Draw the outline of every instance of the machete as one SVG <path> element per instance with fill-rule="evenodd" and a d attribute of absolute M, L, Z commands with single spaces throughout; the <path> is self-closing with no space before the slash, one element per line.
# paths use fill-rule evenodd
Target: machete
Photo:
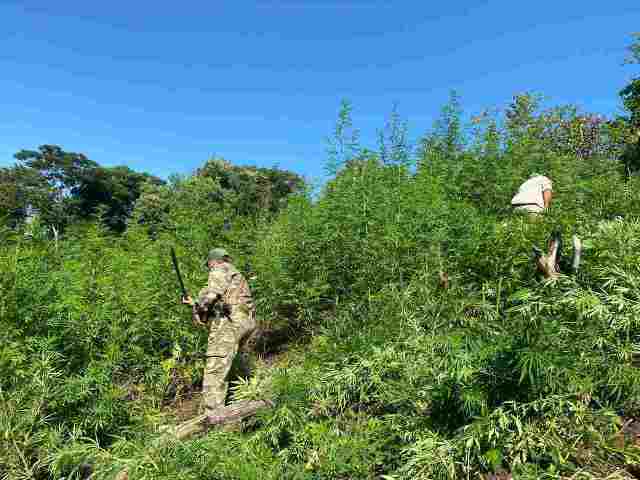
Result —
<path fill-rule="evenodd" d="M 182 277 L 179 268 L 177 260 L 174 249 L 175 248 L 171 247 L 171 255 L 174 267 L 180 285 L 181 291 L 182 289 L 183 298 L 185 298 L 189 297 L 188 293 L 184 285 Z"/>

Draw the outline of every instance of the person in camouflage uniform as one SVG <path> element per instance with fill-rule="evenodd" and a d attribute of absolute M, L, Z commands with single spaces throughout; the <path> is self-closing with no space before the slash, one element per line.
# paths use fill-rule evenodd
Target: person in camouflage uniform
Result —
<path fill-rule="evenodd" d="M 200 291 L 197 302 L 190 297 L 182 298 L 184 303 L 192 306 L 192 319 L 195 325 L 209 329 L 208 345 L 203 383 L 203 401 L 206 416 L 211 416 L 216 409 L 224 406 L 228 388 L 227 376 L 238 351 L 246 352 L 249 341 L 256 328 L 255 307 L 247 281 L 241 273 L 232 265 L 230 256 L 224 249 L 218 248 L 210 251 L 206 263 L 209 270 L 208 285 Z"/>

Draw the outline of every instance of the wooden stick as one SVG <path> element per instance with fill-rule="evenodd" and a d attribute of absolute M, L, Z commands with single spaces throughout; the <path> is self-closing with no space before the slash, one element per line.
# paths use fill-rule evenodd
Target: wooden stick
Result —
<path fill-rule="evenodd" d="M 580 264 L 582 252 L 582 243 L 580 239 L 575 235 L 573 235 L 573 247 L 572 270 L 574 274 L 578 272 Z"/>

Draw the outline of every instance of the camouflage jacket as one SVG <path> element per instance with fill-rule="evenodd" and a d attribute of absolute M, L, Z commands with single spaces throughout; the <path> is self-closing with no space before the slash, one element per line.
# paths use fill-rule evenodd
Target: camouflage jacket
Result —
<path fill-rule="evenodd" d="M 255 307 L 248 283 L 242 274 L 231 263 L 225 263 L 215 267 L 209 271 L 208 285 L 200 291 L 196 306 L 194 309 L 194 320 L 198 323 L 207 323 L 216 304 L 220 303 L 229 315 L 238 310 L 244 310 L 246 314 L 253 314 Z"/>

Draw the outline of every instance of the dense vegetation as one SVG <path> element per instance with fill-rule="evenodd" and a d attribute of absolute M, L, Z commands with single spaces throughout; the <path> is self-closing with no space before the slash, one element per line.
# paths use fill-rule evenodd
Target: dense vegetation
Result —
<path fill-rule="evenodd" d="M 477 115 L 466 129 L 455 94 L 434 127 L 413 147 L 408 140 L 407 127 L 394 111 L 374 148 L 363 148 L 351 121 L 349 104 L 343 104 L 327 162 L 332 177 L 316 199 L 297 175 L 275 169 L 240 168 L 214 158 L 192 176 L 162 181 L 124 169 L 106 169 L 80 155 L 49 146 L 17 155 L 22 164 L 2 171 L 4 222 L 0 252 L 0 474 L 5 478 L 78 478 L 83 462 L 94 466 L 95 478 L 112 478 L 126 466 L 130 478 L 241 479 L 425 479 L 476 478 L 480 474 L 511 472 L 515 478 L 631 478 L 640 463 L 638 444 L 620 433 L 623 422 L 640 417 L 640 183 L 637 168 L 638 89 L 632 86 L 621 93 L 630 115 L 609 120 L 566 106 L 542 110 L 535 95 L 517 95 L 502 116 Z M 159 426 L 176 420 L 184 401 L 196 396 L 201 382 L 206 333 L 191 328 L 171 267 L 168 247 L 175 246 L 188 287 L 194 292 L 206 281 L 201 259 L 213 244 L 227 247 L 251 280 L 264 340 L 255 356 L 253 377 L 234 381 L 233 399 L 271 398 L 276 406 L 243 423 L 241 431 L 217 430 L 181 443 L 158 433 Z M 549 283 L 537 276 L 531 260 L 531 245 L 543 245 L 553 230 L 579 235 L 586 244 L 581 271 Z M 555 202 L 539 222 L 511 213 L 508 202 L 519 183 L 536 171 L 554 179 Z M 25 234 L 21 210 L 26 198 L 42 212 Z M 274 359 L 270 356 L 285 338 L 289 347 Z M 52 235 L 51 225 L 65 229 L 62 235 Z"/>

